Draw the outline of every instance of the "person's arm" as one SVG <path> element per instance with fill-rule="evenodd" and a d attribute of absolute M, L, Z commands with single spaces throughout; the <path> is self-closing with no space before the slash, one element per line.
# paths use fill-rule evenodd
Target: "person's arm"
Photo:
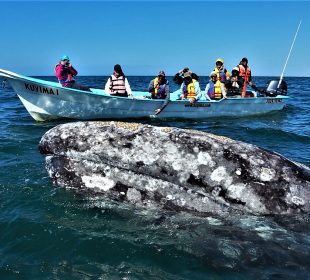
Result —
<path fill-rule="evenodd" d="M 165 88 L 165 93 L 167 97 L 169 95 L 170 97 L 170 91 L 169 82 L 167 81 Z"/>
<path fill-rule="evenodd" d="M 111 84 L 111 78 L 109 78 L 106 83 L 105 88 L 105 92 L 109 94 L 111 94 L 110 86 Z"/>
<path fill-rule="evenodd" d="M 76 69 L 70 64 L 68 68 L 71 75 L 76 76 L 77 76 L 78 73 Z"/>
<path fill-rule="evenodd" d="M 250 72 L 248 77 L 247 82 L 251 87 L 253 83 L 252 81 L 252 77 L 251 70 L 248 72 Z"/>
<path fill-rule="evenodd" d="M 58 64 L 55 69 L 56 75 L 57 78 L 60 79 L 64 76 L 64 68 L 62 64 Z"/>
<path fill-rule="evenodd" d="M 223 98 L 227 98 L 227 94 L 224 86 L 222 82 L 220 85 L 222 94 L 223 96 Z"/>
<path fill-rule="evenodd" d="M 200 87 L 199 82 L 196 81 L 194 85 L 195 87 L 196 97 L 196 101 L 198 101 L 202 96 L 201 90 Z"/>
<path fill-rule="evenodd" d="M 132 90 L 131 89 L 127 78 L 125 78 L 125 85 L 126 91 L 129 97 L 130 96 L 134 96 L 132 94 Z"/>
<path fill-rule="evenodd" d="M 155 111 L 155 115 L 158 115 L 168 104 L 170 100 L 170 94 L 169 85 L 167 84 L 165 88 L 166 97 L 164 102 L 161 108 L 160 108 L 156 110 Z"/>
<path fill-rule="evenodd" d="M 166 107 L 170 100 L 170 93 L 169 84 L 166 84 L 165 88 L 165 92 L 166 96 L 164 104 L 162 106 L 161 110 L 162 110 Z"/>
<path fill-rule="evenodd" d="M 205 97 L 209 100 L 207 101 L 212 101 L 208 94 L 208 92 L 210 88 L 210 84 L 209 83 L 206 85 L 205 92 Z"/>
<path fill-rule="evenodd" d="M 151 80 L 149 84 L 148 91 L 148 92 L 153 93 L 155 89 L 154 86 L 154 80 Z"/>

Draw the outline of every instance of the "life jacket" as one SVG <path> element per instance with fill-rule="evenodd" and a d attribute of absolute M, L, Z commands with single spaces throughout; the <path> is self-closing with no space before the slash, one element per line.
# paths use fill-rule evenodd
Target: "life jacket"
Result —
<path fill-rule="evenodd" d="M 63 76 L 61 77 L 57 77 L 59 82 L 62 86 L 65 86 L 70 83 L 74 83 L 75 82 L 75 78 L 73 77 L 76 77 L 72 75 L 69 71 L 68 69 L 67 71 L 63 71 L 65 72 Z M 59 64 L 56 64 L 54 68 L 56 74 L 56 68 L 59 66 L 61 66 L 60 62 Z"/>
<path fill-rule="evenodd" d="M 110 80 L 110 85 L 109 89 L 111 90 L 112 94 L 114 93 L 122 95 L 127 95 L 125 83 L 125 76 L 121 76 L 117 78 L 113 75 L 111 75 Z"/>
<path fill-rule="evenodd" d="M 218 80 L 222 81 L 226 81 L 227 79 L 226 73 L 227 71 L 226 69 L 222 67 L 219 70 L 218 67 L 215 67 L 214 70 L 214 72 L 216 72 L 218 79 Z"/>
<path fill-rule="evenodd" d="M 167 80 L 164 84 L 160 85 L 158 83 L 158 78 L 157 76 L 154 80 L 154 94 L 152 94 L 152 97 L 156 99 L 165 99 L 166 97 L 166 90 Z"/>
<path fill-rule="evenodd" d="M 196 99 L 196 93 L 194 83 L 195 85 L 196 80 L 194 79 L 192 79 L 192 82 L 187 85 L 184 83 L 182 90 L 182 91 L 184 95 L 187 99 L 192 98 Z"/>
<path fill-rule="evenodd" d="M 208 92 L 208 94 L 211 99 L 222 99 L 223 95 L 222 96 L 221 83 L 218 79 L 214 84 L 214 82 L 210 80 L 209 85 L 210 86 Z"/>
<path fill-rule="evenodd" d="M 246 82 L 248 82 L 251 75 L 251 71 L 250 67 L 245 68 L 244 66 L 240 64 L 239 66 L 238 64 L 239 73 L 239 77 L 240 77 Z"/>

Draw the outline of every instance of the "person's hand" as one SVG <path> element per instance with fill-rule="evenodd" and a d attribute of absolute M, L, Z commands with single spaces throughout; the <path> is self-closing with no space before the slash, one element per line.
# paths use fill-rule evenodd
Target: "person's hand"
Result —
<path fill-rule="evenodd" d="M 191 104 L 195 103 L 196 99 L 194 98 L 190 98 L 190 100 L 189 100 Z"/>
<path fill-rule="evenodd" d="M 158 115 L 161 111 L 161 109 L 156 109 L 155 111 L 155 115 Z"/>

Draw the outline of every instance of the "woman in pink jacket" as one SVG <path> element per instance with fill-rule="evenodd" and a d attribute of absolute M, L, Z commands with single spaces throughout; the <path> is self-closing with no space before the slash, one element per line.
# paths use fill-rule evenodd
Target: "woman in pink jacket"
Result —
<path fill-rule="evenodd" d="M 77 70 L 73 67 L 68 56 L 64 54 L 61 58 L 60 62 L 55 66 L 56 77 L 57 77 L 60 84 L 64 87 L 72 88 L 86 91 L 90 91 L 89 87 L 84 86 L 77 84 L 75 80 L 75 76 L 78 74 Z"/>

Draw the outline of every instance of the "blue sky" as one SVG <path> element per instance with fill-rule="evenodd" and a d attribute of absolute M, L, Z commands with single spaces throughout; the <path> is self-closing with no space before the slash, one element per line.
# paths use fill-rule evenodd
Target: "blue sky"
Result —
<path fill-rule="evenodd" d="M 0 2 L 1 24 L 0 68 L 27 75 L 54 75 L 54 67 L 63 53 L 69 55 L 72 63 L 77 69 L 80 75 L 109 75 L 115 63 L 120 63 L 126 75 L 155 75 L 162 69 L 168 74 L 172 75 L 185 66 L 189 67 L 199 75 L 208 75 L 213 68 L 215 60 L 220 57 L 224 59 L 227 69 L 231 70 L 243 57 L 247 57 L 254 75 L 280 76 L 299 22 L 303 21 L 285 72 L 285 76 L 310 76 L 310 16 L 310 2 L 252 1 L 169 1 L 133 1 L 102 1 L 90 2 L 70 1 L 35 1 L 31 2 L 23 1 Z"/>

